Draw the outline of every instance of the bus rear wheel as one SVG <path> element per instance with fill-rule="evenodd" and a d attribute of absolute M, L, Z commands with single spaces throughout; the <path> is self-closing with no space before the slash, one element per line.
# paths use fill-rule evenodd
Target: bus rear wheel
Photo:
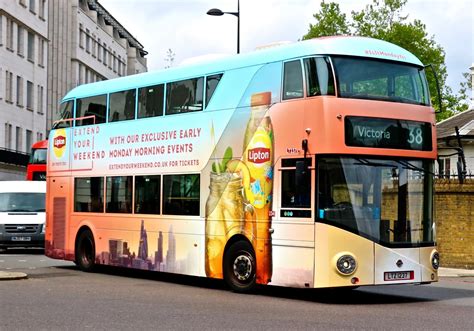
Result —
<path fill-rule="evenodd" d="M 256 269 L 255 254 L 252 245 L 246 241 L 239 241 L 232 244 L 225 253 L 223 264 L 224 278 L 227 284 L 236 292 L 248 292 L 254 288 L 256 281 Z"/>
<path fill-rule="evenodd" d="M 95 265 L 95 245 L 93 235 L 91 231 L 87 229 L 81 232 L 78 237 L 76 241 L 75 252 L 75 262 L 82 271 L 89 272 L 93 272 Z"/>

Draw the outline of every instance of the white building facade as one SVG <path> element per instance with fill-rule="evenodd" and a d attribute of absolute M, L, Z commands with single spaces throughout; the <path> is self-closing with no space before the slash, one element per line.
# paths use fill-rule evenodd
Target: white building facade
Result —
<path fill-rule="evenodd" d="M 145 55 L 147 54 L 142 45 L 96 0 L 49 0 L 49 13 L 50 17 L 49 32 L 50 43 L 49 47 L 48 72 L 48 90 L 47 97 L 48 119 L 47 128 L 50 129 L 53 122 L 57 117 L 60 100 L 71 89 L 81 84 L 99 81 L 147 71 Z"/>
<path fill-rule="evenodd" d="M 0 0 L 0 179 L 23 179 L 25 171 L 24 163 L 33 143 L 44 138 L 46 134 L 46 104 L 48 41 L 48 9 L 46 0 Z"/>

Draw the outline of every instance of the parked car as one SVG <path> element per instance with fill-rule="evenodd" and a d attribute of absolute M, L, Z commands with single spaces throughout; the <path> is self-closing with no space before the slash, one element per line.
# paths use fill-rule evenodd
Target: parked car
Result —
<path fill-rule="evenodd" d="M 44 248 L 45 228 L 45 204 L 46 182 L 38 181 L 0 181 L 0 249 L 12 247 L 39 247 Z"/>

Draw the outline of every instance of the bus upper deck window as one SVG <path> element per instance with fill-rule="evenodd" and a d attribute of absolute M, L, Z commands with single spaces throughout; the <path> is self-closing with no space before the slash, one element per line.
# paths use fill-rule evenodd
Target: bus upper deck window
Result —
<path fill-rule="evenodd" d="M 167 84 L 167 92 L 166 101 L 167 105 L 166 110 L 166 115 L 204 110 L 203 109 L 203 97 L 204 77 L 191 79 L 184 80 Z"/>
<path fill-rule="evenodd" d="M 312 58 L 308 58 L 304 60 L 305 73 L 306 77 L 306 82 L 307 96 L 334 95 L 335 93 L 334 82 L 331 67 L 328 59 L 324 57 L 314 57 Z"/>
<path fill-rule="evenodd" d="M 69 127 L 71 124 L 71 122 L 66 120 L 73 117 L 74 101 L 72 100 L 68 100 L 70 101 L 63 102 L 60 106 L 59 112 L 56 113 L 54 121 L 56 122 L 53 128 L 56 129 Z"/>
<path fill-rule="evenodd" d="M 91 117 L 89 118 L 76 120 L 76 126 L 104 123 L 106 122 L 106 115 L 107 95 L 100 95 L 98 96 L 89 97 L 87 98 L 77 99 L 76 106 L 76 118 L 85 117 Z M 91 116 L 95 116 L 95 120 Z"/>
<path fill-rule="evenodd" d="M 216 74 L 218 75 L 207 76 L 206 79 L 206 107 L 207 107 L 215 91 L 223 75 L 224 74 Z"/>
<path fill-rule="evenodd" d="M 135 118 L 135 111 L 136 89 L 131 90 L 118 92 L 110 94 L 109 99 L 109 122 L 128 120 Z"/>
<path fill-rule="evenodd" d="M 138 112 L 138 118 L 142 118 L 159 116 L 163 116 L 164 92 L 164 84 L 160 84 L 158 85 L 145 87 L 139 89 Z"/>
<path fill-rule="evenodd" d="M 284 65 L 283 93 L 283 99 L 285 100 L 299 98 L 303 98 L 303 81 L 301 65 L 300 60 L 296 60 L 294 61 L 286 62 Z"/>

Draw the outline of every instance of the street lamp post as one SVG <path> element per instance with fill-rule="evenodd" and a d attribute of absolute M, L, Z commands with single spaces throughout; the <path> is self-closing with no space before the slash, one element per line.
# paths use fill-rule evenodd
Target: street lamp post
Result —
<path fill-rule="evenodd" d="M 223 12 L 219 9 L 214 8 L 209 10 L 206 14 L 213 16 L 221 16 L 225 14 L 228 14 L 233 15 L 237 17 L 237 54 L 241 53 L 240 52 L 240 0 L 238 0 L 238 7 L 237 12 Z"/>

